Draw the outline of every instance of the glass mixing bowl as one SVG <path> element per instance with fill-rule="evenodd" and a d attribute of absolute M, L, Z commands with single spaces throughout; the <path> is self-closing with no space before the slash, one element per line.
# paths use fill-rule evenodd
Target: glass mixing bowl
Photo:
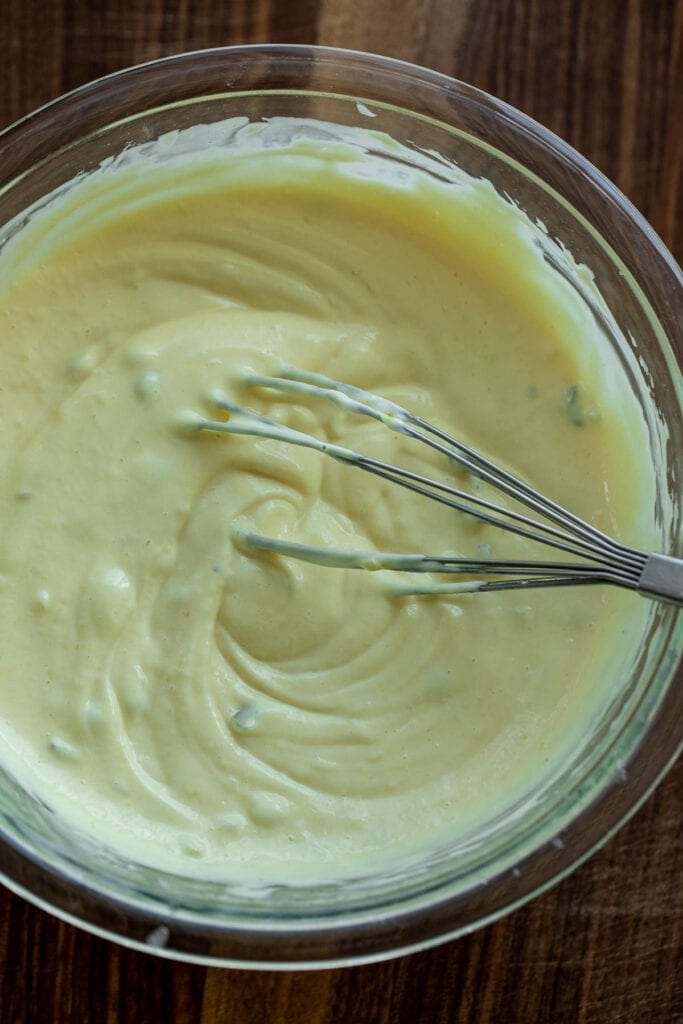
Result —
<path fill-rule="evenodd" d="M 603 316 L 605 334 L 620 356 L 645 415 L 658 485 L 656 518 L 661 550 L 681 557 L 681 477 L 683 473 L 682 295 L 680 270 L 651 229 L 615 187 L 567 145 L 512 108 L 467 85 L 408 64 L 366 54 L 298 46 L 253 46 L 212 50 L 165 59 L 104 78 L 47 105 L 0 134 L 0 245 L 22 225 L 24 212 L 70 180 L 130 147 L 148 143 L 169 132 L 238 115 L 256 121 L 277 116 L 315 119 L 384 132 L 408 148 L 419 164 L 429 152 L 442 159 L 443 176 L 454 163 L 475 177 L 487 178 L 591 270 L 618 330 Z M 681 745 L 683 620 L 673 608 L 653 603 L 648 628 L 627 678 L 573 756 L 520 807 L 513 807 L 467 840 L 427 852 L 419 861 L 334 884 L 240 888 L 171 875 L 129 862 L 63 826 L 50 809 L 0 771 L 0 872 L 9 888 L 67 920 L 128 945 L 176 958 L 216 964 L 275 968 L 328 966 L 375 960 L 434 945 L 496 919 L 559 880 L 592 853 L 638 808 L 672 763 Z"/>

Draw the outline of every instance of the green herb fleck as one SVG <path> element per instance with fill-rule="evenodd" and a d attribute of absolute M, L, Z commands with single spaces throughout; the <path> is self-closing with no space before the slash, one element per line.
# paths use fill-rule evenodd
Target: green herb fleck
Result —
<path fill-rule="evenodd" d="M 575 384 L 568 388 L 565 394 L 565 410 L 570 421 L 576 426 L 583 427 L 586 423 L 596 421 L 600 419 L 600 411 L 597 406 L 586 402 L 578 384 Z"/>

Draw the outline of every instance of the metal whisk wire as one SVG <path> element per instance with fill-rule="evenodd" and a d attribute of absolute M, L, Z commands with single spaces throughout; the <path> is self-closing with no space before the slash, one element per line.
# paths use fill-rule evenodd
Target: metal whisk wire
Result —
<path fill-rule="evenodd" d="M 246 533 L 239 534 L 237 542 L 251 551 L 267 551 L 330 567 L 397 570 L 403 572 L 463 574 L 485 578 L 444 584 L 402 585 L 392 588 L 396 594 L 442 594 L 537 587 L 609 583 L 637 591 L 647 596 L 683 606 L 683 561 L 663 555 L 649 554 L 619 543 L 448 434 L 386 398 L 322 375 L 287 367 L 274 376 L 250 375 L 243 382 L 249 386 L 323 399 L 347 411 L 375 419 L 393 431 L 423 443 L 542 517 L 542 521 L 450 485 L 289 428 L 214 394 L 209 401 L 221 418 L 212 419 L 190 413 L 189 426 L 199 430 L 270 438 L 311 449 L 382 478 L 490 524 L 588 561 L 581 562 L 508 560 L 375 552 L 337 551 Z M 503 577 L 489 581 L 488 576 Z"/>

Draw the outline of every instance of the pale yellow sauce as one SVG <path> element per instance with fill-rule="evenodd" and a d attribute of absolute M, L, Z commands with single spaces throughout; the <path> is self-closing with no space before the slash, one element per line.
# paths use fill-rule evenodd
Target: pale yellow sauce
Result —
<path fill-rule="evenodd" d="M 633 544 L 647 539 L 650 480 L 644 472 L 636 493 L 630 466 L 643 457 L 643 431 L 626 384 L 603 355 L 596 324 L 568 286 L 545 265 L 525 217 L 482 182 L 450 188 L 417 175 L 408 185 L 346 173 L 359 154 L 304 142 L 263 153 L 236 152 L 201 164 L 94 175 L 34 220 L 0 257 L 0 414 L 3 442 L 0 458 L 0 758 L 26 786 L 78 827 L 126 856 L 183 872 L 270 880 L 343 874 L 466 833 L 538 785 L 576 744 L 617 683 L 619 665 L 631 656 L 643 627 L 646 602 L 605 588 L 428 598 L 387 596 L 388 573 L 330 569 L 238 548 L 235 526 L 305 543 L 362 550 L 548 557 L 548 552 L 318 455 L 269 440 L 190 434 L 178 424 L 184 410 L 203 412 L 214 389 L 290 426 L 496 497 L 438 456 L 377 424 L 318 402 L 246 390 L 239 376 L 289 363 L 378 391 L 471 443 L 600 527 Z M 581 412 L 567 399 L 577 385 Z"/>

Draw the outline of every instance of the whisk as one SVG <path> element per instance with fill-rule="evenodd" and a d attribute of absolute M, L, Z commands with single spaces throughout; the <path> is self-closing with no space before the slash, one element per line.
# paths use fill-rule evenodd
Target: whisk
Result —
<path fill-rule="evenodd" d="M 574 556 L 579 561 L 534 561 L 337 550 L 296 543 L 243 531 L 235 538 L 244 549 L 269 552 L 330 567 L 466 576 L 470 578 L 453 582 L 402 584 L 392 589 L 397 594 L 453 594 L 526 588 L 611 584 L 636 591 L 646 597 L 683 606 L 683 560 L 661 554 L 644 552 L 619 543 L 543 495 L 464 444 L 390 400 L 360 388 L 314 373 L 287 367 L 274 376 L 251 374 L 244 379 L 245 385 L 330 401 L 347 412 L 370 417 L 396 432 L 431 447 L 533 512 L 530 516 L 453 486 L 295 430 L 233 403 L 217 392 L 209 399 L 217 418 L 189 414 L 188 425 L 198 430 L 269 438 L 314 450 L 343 463 L 376 475 L 477 519 Z"/>

